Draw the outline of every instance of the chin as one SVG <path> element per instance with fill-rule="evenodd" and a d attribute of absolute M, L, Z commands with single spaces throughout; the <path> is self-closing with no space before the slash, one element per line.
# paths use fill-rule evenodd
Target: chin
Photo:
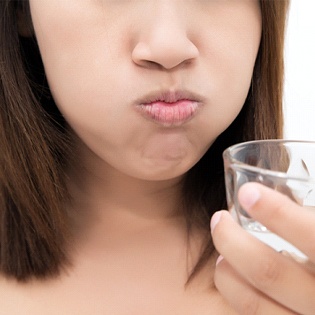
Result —
<path fill-rule="evenodd" d="M 153 167 L 145 171 L 143 169 L 135 174 L 137 178 L 149 181 L 164 181 L 176 179 L 181 178 L 186 174 L 193 165 L 188 166 L 190 167 L 179 167 L 179 166 L 159 168 Z"/>

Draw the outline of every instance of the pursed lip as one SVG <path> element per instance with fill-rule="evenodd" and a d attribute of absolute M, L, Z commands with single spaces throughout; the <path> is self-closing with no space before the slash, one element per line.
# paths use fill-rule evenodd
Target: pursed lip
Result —
<path fill-rule="evenodd" d="M 180 126 L 192 119 L 196 114 L 203 103 L 203 98 L 197 94 L 187 91 L 160 91 L 150 93 L 136 101 L 135 104 L 138 111 L 146 118 L 165 127 Z"/>

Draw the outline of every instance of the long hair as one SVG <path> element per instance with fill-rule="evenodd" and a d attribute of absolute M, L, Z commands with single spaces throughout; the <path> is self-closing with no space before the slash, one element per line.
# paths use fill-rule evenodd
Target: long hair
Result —
<path fill-rule="evenodd" d="M 0 5 L 0 273 L 24 281 L 32 277 L 41 278 L 57 275 L 68 262 L 67 257 L 66 245 L 71 224 L 70 216 L 65 209 L 65 204 L 70 197 L 66 187 L 66 169 L 67 161 L 72 158 L 71 135 L 63 118 L 56 106 L 50 93 L 35 37 L 24 38 L 19 32 L 17 14 L 22 14 L 31 23 L 28 1 L 22 0 L 1 0 Z M 282 108 L 283 82 L 283 54 L 285 27 L 288 0 L 261 0 L 262 28 L 262 37 L 249 92 L 241 112 L 232 124 L 222 133 L 204 156 L 186 175 L 183 190 L 183 201 L 188 227 L 197 226 L 203 229 L 208 229 L 210 217 L 216 210 L 226 208 L 222 154 L 225 148 L 235 143 L 255 139 L 281 138 L 283 125 Z M 210 236 L 205 240 L 203 253 L 192 274 L 196 274 L 208 259 L 214 250 Z"/>
<path fill-rule="evenodd" d="M 65 160 L 68 156 L 69 140 L 61 122 L 58 122 L 46 84 L 38 50 L 33 39 L 27 40 L 18 35 L 17 14 L 28 14 L 25 0 L 18 3 L 17 1 L 0 1 L 0 149 L 0 271 L 6 275 L 15 277 L 20 280 L 24 280 L 31 276 L 40 277 L 56 274 L 66 261 L 66 254 L 64 248 L 67 232 L 67 217 L 62 205 L 68 197 L 65 187 Z"/>

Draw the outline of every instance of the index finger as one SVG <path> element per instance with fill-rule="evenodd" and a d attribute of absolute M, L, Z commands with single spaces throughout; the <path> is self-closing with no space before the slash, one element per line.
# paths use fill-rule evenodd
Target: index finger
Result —
<path fill-rule="evenodd" d="M 254 219 L 265 225 L 268 229 L 294 245 L 306 255 L 308 256 L 311 261 L 315 262 L 315 211 L 311 211 L 310 209 L 300 206 L 296 203 L 286 196 L 269 188 L 257 183 L 246 183 L 240 188 L 238 196 L 240 204 Z"/>

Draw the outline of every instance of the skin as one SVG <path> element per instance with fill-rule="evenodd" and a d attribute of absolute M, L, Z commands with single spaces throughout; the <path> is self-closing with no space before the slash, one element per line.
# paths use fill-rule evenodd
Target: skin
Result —
<path fill-rule="evenodd" d="M 1 314 L 118 314 L 235 314 L 232 309 L 214 286 L 215 256 L 185 290 L 185 284 L 189 272 L 198 259 L 202 241 L 206 231 L 193 230 L 188 241 L 185 221 L 180 209 L 181 185 L 184 174 L 198 161 L 216 139 L 235 118 L 243 106 L 250 84 L 261 35 L 261 19 L 258 1 L 250 0 L 201 1 L 153 0 L 140 1 L 84 0 L 30 0 L 32 17 L 35 31 L 53 97 L 75 134 L 76 162 L 69 166 L 69 187 L 74 201 L 67 206 L 75 213 L 73 235 L 69 248 L 72 266 L 56 279 L 19 284 L 11 280 L 0 279 Z M 149 94 L 165 91 L 172 93 L 179 90 L 193 93 L 199 104 L 198 110 L 192 119 L 182 124 L 169 126 L 148 119 L 138 112 L 137 105 Z"/>
<path fill-rule="evenodd" d="M 253 0 L 221 1 L 149 1 L 67 0 L 30 0 L 35 30 L 51 89 L 59 108 L 81 141 L 82 162 L 100 176 L 108 176 L 109 168 L 127 176 L 150 181 L 175 179 L 182 175 L 197 162 L 221 132 L 225 130 L 238 114 L 247 95 L 260 40 L 261 26 L 258 2 Z M 168 128 L 144 119 L 134 108 L 147 94 L 178 90 L 190 91 L 200 98 L 200 109 L 194 118 L 182 126 Z"/>
<path fill-rule="evenodd" d="M 294 245 L 308 256 L 309 260 L 304 263 L 296 261 L 292 258 L 277 252 L 259 241 L 236 224 L 226 211 L 217 212 L 212 218 L 211 223 L 213 239 L 216 247 L 222 256 L 218 260 L 215 275 L 215 282 L 218 289 L 234 308 L 241 314 L 302 314 L 309 315 L 314 314 L 315 304 L 313 297 L 315 293 L 315 252 L 314 247 L 315 241 L 314 230 L 315 218 L 314 213 L 298 205 L 287 197 L 256 183 L 248 183 L 243 186 L 239 192 L 239 198 L 240 202 L 249 215 L 264 225 L 269 229 Z"/>

